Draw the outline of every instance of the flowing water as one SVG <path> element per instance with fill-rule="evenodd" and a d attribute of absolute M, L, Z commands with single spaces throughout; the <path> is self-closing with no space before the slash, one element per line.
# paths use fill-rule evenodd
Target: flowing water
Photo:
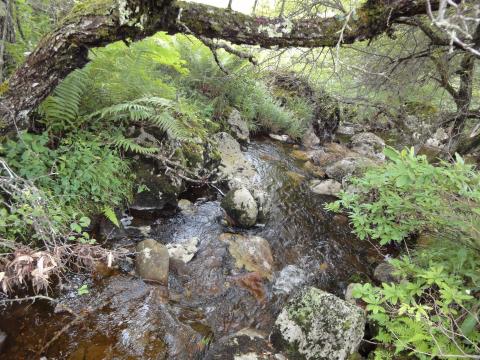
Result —
<path fill-rule="evenodd" d="M 148 223 L 149 236 L 163 243 L 182 243 L 198 237 L 198 252 L 189 263 L 171 262 L 168 288 L 146 283 L 134 275 L 128 263 L 116 270 L 98 271 L 92 276 L 72 275 L 60 298 L 62 307 L 39 301 L 32 305 L 18 305 L 5 311 L 0 322 L 0 328 L 8 334 L 6 347 L 0 357 L 4 359 L 36 359 L 43 355 L 50 359 L 202 359 L 208 347 L 222 337 L 248 327 L 268 333 L 289 292 L 296 285 L 309 284 L 342 296 L 349 282 L 369 272 L 367 259 L 373 252 L 366 244 L 355 239 L 344 216 L 331 214 L 323 210 L 324 203 L 334 199 L 313 194 L 308 187 L 309 175 L 302 170 L 302 163 L 289 156 L 292 146 L 258 140 L 249 146 L 245 156 L 257 167 L 258 175 L 253 181 L 261 183 L 268 191 L 273 206 L 267 222 L 249 230 L 233 229 L 224 225 L 219 201 L 213 196 L 196 200 L 194 209 Z M 274 276 L 269 279 L 236 267 L 235 261 L 230 254 L 228 244 L 220 238 L 225 231 L 260 236 L 268 240 L 273 256 Z M 88 282 L 89 293 L 81 296 L 77 295 L 76 286 Z M 53 338 L 47 349 L 38 352 Z"/>

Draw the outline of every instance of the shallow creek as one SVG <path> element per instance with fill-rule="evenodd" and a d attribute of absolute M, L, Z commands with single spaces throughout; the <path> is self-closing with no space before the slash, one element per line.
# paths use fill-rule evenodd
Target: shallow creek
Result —
<path fill-rule="evenodd" d="M 310 284 L 341 296 L 349 282 L 369 272 L 367 258 L 375 252 L 352 235 L 346 217 L 327 213 L 323 208 L 324 203 L 334 199 L 313 194 L 308 187 L 309 176 L 302 168 L 302 162 L 288 156 L 293 147 L 264 140 L 259 140 L 249 145 L 246 156 L 255 166 L 258 172 L 257 181 L 267 188 L 273 205 L 267 222 L 247 231 L 227 227 L 222 221 L 222 210 L 216 196 L 197 199 L 191 210 L 178 213 L 172 217 L 156 219 L 145 225 L 150 226 L 148 236 L 164 244 L 188 242 L 194 237 L 198 238 L 198 250 L 192 260 L 186 264 L 179 262 L 171 262 L 168 288 L 146 283 L 133 274 L 131 265 L 126 264 L 115 270 L 98 271 L 91 275 L 72 275 L 60 298 L 61 306 L 54 307 L 47 302 L 38 301 L 32 305 L 17 305 L 5 312 L 0 320 L 0 328 L 8 334 L 6 346 L 0 357 L 4 359 L 36 359 L 43 355 L 50 359 L 203 359 L 209 345 L 221 338 L 245 328 L 253 328 L 267 335 L 277 315 L 295 284 Z M 235 261 L 230 254 L 228 244 L 220 238 L 226 232 L 260 236 L 268 240 L 273 256 L 274 275 L 269 279 L 236 267 Z M 90 293 L 79 296 L 75 288 L 84 283 L 88 284 Z M 61 330 L 60 334 L 41 355 L 37 352 Z M 132 244 L 139 239 L 131 239 Z"/>

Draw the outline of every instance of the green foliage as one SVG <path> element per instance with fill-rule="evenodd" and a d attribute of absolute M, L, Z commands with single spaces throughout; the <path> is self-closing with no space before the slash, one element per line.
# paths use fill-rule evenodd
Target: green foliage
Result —
<path fill-rule="evenodd" d="M 247 61 L 238 58 L 224 52 L 219 52 L 219 59 L 229 74 L 225 74 L 218 66 L 214 60 L 211 50 L 194 38 L 176 36 L 175 43 L 182 57 L 186 61 L 185 66 L 189 71 L 188 76 L 174 79 L 176 86 L 189 97 L 195 97 L 206 105 L 213 104 L 213 114 L 218 120 L 228 116 L 232 107 L 238 108 L 243 117 L 249 124 L 251 129 L 258 129 L 266 131 L 272 131 L 285 132 L 295 138 L 301 136 L 312 117 L 311 105 L 299 98 L 285 104 L 281 104 L 280 100 L 276 98 L 271 89 L 262 78 L 261 74 L 255 72 Z"/>
<path fill-rule="evenodd" d="M 456 242 L 460 241 L 480 250 L 480 177 L 471 165 L 465 164 L 462 158 L 458 156 L 455 163 L 444 162 L 437 166 L 430 165 L 425 156 L 415 156 L 413 149 L 400 152 L 388 147 L 385 152 L 390 160 L 385 165 L 370 169 L 362 178 L 351 179 L 355 192 L 341 192 L 340 200 L 326 207 L 331 210 L 347 209 L 356 233 L 362 240 L 367 238 L 377 240 L 383 245 L 393 241 L 398 242 L 415 233 L 426 232 L 438 237 Z"/>
<path fill-rule="evenodd" d="M 89 90 L 82 102 L 84 113 L 88 114 L 99 110 L 99 109 L 149 96 L 170 99 L 174 99 L 176 94 L 176 88 L 167 82 L 173 76 L 186 75 L 189 71 L 183 66 L 184 62 L 180 57 L 179 51 L 175 47 L 171 38 L 163 33 L 158 33 L 152 37 L 127 46 L 122 42 L 111 44 L 104 48 L 91 51 L 91 62 L 85 67 L 89 74 Z"/>
<path fill-rule="evenodd" d="M 20 176 L 32 182 L 42 190 L 55 198 L 59 204 L 63 204 L 73 212 L 79 210 L 88 212 L 97 210 L 107 204 L 114 206 L 120 204 L 131 195 L 131 178 L 124 175 L 128 173 L 128 163 L 120 158 L 117 153 L 93 138 L 88 134 L 78 134 L 73 138 L 62 139 L 57 149 L 51 149 L 48 145 L 49 140 L 46 133 L 39 135 L 21 133 L 17 141 L 9 140 L 4 146 L 4 155 L 7 162 Z"/>
<path fill-rule="evenodd" d="M 120 223 L 113 208 L 106 206 L 103 210 L 103 215 L 111 222 L 116 226 L 119 227 L 120 225 Z"/>
<path fill-rule="evenodd" d="M 83 284 L 82 286 L 78 287 L 77 292 L 78 295 L 80 296 L 85 295 L 89 293 L 89 289 L 87 284 Z"/>
<path fill-rule="evenodd" d="M 460 358 L 465 355 L 478 354 L 480 341 L 478 300 L 474 295 L 480 288 L 480 275 L 478 271 L 480 264 L 480 257 L 473 249 L 459 248 L 448 241 L 442 245 L 437 244 L 431 249 L 419 251 L 412 260 L 407 257 L 391 261 L 402 280 L 399 284 L 389 284 L 383 283 L 381 287 L 375 287 L 370 284 L 358 285 L 352 294 L 366 303 L 370 318 L 378 324 L 380 329 L 375 339 L 388 348 L 393 346 L 396 354 L 405 352 L 421 359 L 430 359 L 435 356 L 441 358 Z M 378 358 L 388 358 L 386 349 L 379 349 Z"/>
<path fill-rule="evenodd" d="M 365 301 L 370 318 L 378 324 L 379 331 L 375 338 L 382 345 L 377 348 L 375 359 L 388 359 L 400 353 L 414 355 L 419 359 L 442 358 L 457 358 L 480 353 L 478 345 L 480 341 L 478 295 L 480 288 L 480 248 L 479 223 L 480 209 L 479 174 L 458 156 L 454 163 L 441 162 L 437 167 L 429 164 L 424 156 L 415 156 L 413 149 L 399 152 L 387 147 L 385 151 L 389 161 L 383 165 L 372 168 L 360 178 L 352 179 L 353 192 L 343 192 L 338 201 L 328 205 L 327 209 L 337 211 L 343 208 L 347 210 L 355 232 L 361 239 L 374 239 L 383 244 L 402 241 L 412 234 L 421 232 L 432 240 L 429 246 L 411 251 L 408 255 L 391 261 L 395 268 L 399 283 L 383 284 L 377 287 L 367 283 L 354 289 L 354 296 Z"/>
<path fill-rule="evenodd" d="M 180 140 L 189 138 L 188 130 L 182 122 L 180 117 L 176 118 L 176 110 L 174 102 L 167 99 L 155 97 L 146 97 L 123 103 L 117 104 L 103 109 L 91 115 L 90 118 L 97 118 L 101 120 L 107 120 L 113 123 L 126 123 L 133 122 L 142 125 L 150 123 L 166 133 L 170 139 L 175 139 Z"/>
<path fill-rule="evenodd" d="M 39 108 L 40 115 L 42 116 L 42 121 L 46 126 L 49 131 L 56 132 L 64 132 L 73 131 L 81 125 L 80 107 L 82 99 L 88 87 L 88 73 L 84 70 L 76 70 L 70 74 L 67 78 L 58 85 L 51 96 L 44 101 Z"/>

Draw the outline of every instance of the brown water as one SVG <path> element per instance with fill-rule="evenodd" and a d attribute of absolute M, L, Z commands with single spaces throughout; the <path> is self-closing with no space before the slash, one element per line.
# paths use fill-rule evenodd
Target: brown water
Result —
<path fill-rule="evenodd" d="M 79 318 L 46 302 L 37 302 L 32 305 L 16 305 L 4 312 L 0 321 L 0 328 L 9 335 L 1 359 L 37 359 L 43 356 L 54 359 L 203 359 L 209 345 L 219 339 L 247 327 L 255 328 L 268 334 L 276 315 L 288 297 L 287 288 L 297 284 L 310 284 L 343 296 L 344 289 L 354 278 L 370 272 L 366 259 L 374 252 L 366 244 L 355 239 L 344 217 L 327 213 L 322 206 L 333 199 L 316 195 L 308 189 L 308 174 L 301 170 L 301 163 L 288 156 L 292 148 L 286 145 L 273 144 L 267 141 L 257 141 L 249 146 L 247 156 L 254 164 L 259 174 L 256 180 L 268 189 L 273 205 L 268 221 L 263 225 L 247 231 L 228 228 L 221 224 L 222 212 L 217 199 L 200 200 L 196 202 L 194 211 L 152 221 L 150 236 L 163 243 L 181 243 L 195 237 L 199 238 L 199 250 L 189 264 L 172 263 L 168 289 L 144 282 L 128 271 L 128 266 L 121 267 L 124 271 L 99 272 L 95 275 L 72 275 L 59 300 Z M 263 279 L 256 274 L 237 269 L 225 242 L 218 238 L 227 231 L 258 235 L 268 240 L 273 254 L 275 275 L 271 281 Z M 84 283 L 89 285 L 90 293 L 79 297 L 75 288 Z M 39 352 L 51 338 L 61 333 L 43 353 Z"/>

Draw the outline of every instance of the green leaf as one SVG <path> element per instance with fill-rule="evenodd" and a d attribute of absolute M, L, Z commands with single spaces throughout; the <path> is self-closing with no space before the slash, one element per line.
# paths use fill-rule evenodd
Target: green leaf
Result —
<path fill-rule="evenodd" d="M 80 296 L 85 295 L 89 293 L 88 285 L 86 284 L 84 284 L 77 289 L 77 294 Z"/>
<path fill-rule="evenodd" d="M 119 221 L 114 210 L 110 207 L 104 207 L 103 212 L 104 216 L 111 222 L 116 226 L 119 227 L 120 225 Z"/>

